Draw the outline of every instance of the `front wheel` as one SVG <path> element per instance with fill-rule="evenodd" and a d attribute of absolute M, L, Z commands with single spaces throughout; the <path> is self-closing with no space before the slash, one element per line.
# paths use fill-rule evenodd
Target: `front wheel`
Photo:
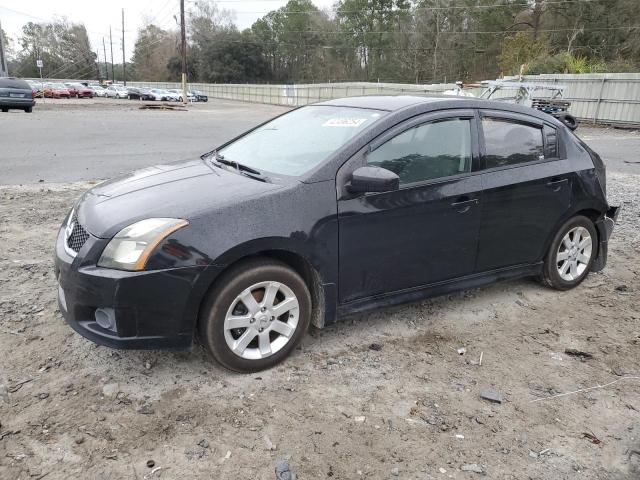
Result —
<path fill-rule="evenodd" d="M 219 363 L 232 370 L 240 372 L 255 372 L 272 367 L 287 357 L 301 340 L 308 328 L 311 316 L 311 297 L 304 280 L 284 263 L 266 259 L 257 259 L 240 264 L 229 271 L 218 281 L 207 297 L 199 322 L 199 338 L 206 348 Z"/>
<path fill-rule="evenodd" d="M 32 108 L 34 107 L 27 107 L 24 109 L 25 113 L 32 113 Z"/>
<path fill-rule="evenodd" d="M 582 216 L 576 216 L 567 221 L 559 230 L 551 244 L 543 268 L 543 282 L 553 288 L 560 290 L 566 290 L 576 287 L 587 277 L 597 253 L 598 237 L 594 224 L 589 218 Z"/>

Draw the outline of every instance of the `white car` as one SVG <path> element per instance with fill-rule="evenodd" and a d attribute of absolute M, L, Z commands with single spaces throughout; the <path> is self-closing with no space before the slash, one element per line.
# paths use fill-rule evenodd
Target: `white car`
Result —
<path fill-rule="evenodd" d="M 105 95 L 106 97 L 119 99 L 122 98 L 126 99 L 128 95 L 128 91 L 127 91 L 126 87 L 119 85 L 110 85 L 106 90 Z"/>
<path fill-rule="evenodd" d="M 150 92 L 154 100 L 165 101 L 181 101 L 182 97 L 174 92 L 164 89 L 151 89 Z"/>
<path fill-rule="evenodd" d="M 106 89 L 100 85 L 94 84 L 89 85 L 89 86 L 94 92 L 96 97 L 105 97 L 106 95 Z"/>
<path fill-rule="evenodd" d="M 183 93 L 182 89 L 169 89 L 168 91 L 176 94 L 178 97 L 177 101 L 183 102 Z M 187 97 L 188 101 L 193 102 L 191 101 L 196 101 L 195 96 L 191 91 L 187 91 Z"/>

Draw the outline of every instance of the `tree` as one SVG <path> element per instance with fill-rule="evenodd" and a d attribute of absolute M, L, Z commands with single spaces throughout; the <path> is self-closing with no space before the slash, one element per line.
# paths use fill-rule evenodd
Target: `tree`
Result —
<path fill-rule="evenodd" d="M 502 70 L 505 74 L 517 74 L 520 70 L 520 66 L 525 65 L 526 72 L 526 64 L 540 56 L 548 54 L 549 48 L 546 38 L 542 38 L 536 39 L 532 33 L 526 32 L 519 32 L 514 35 L 506 38 L 503 43 L 501 55 L 499 57 L 499 63 Z"/>
<path fill-rule="evenodd" d="M 22 34 L 19 41 L 21 50 L 17 57 L 16 64 L 17 70 L 21 76 L 30 77 L 40 76 L 35 61 L 40 59 L 44 62 L 43 75 L 52 78 L 92 79 L 96 74 L 96 55 L 92 50 L 86 29 L 83 24 L 72 24 L 63 19 L 48 23 L 38 23 L 28 22 L 22 29 Z"/>
<path fill-rule="evenodd" d="M 164 30 L 151 23 L 139 29 L 137 38 L 134 47 L 132 62 L 135 67 L 137 78 L 149 81 L 168 81 L 176 78 L 168 67 L 170 60 L 178 54 L 179 38 L 177 32 Z"/>

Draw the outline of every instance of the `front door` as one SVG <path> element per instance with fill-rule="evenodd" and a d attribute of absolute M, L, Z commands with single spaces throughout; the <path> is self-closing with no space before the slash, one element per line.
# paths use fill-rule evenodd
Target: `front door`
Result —
<path fill-rule="evenodd" d="M 419 287 L 472 273 L 475 265 L 480 216 L 481 186 L 480 176 L 474 171 L 478 167 L 477 132 L 473 111 L 454 111 L 446 114 L 432 114 L 413 120 L 390 131 L 367 152 L 361 161 L 347 163 L 343 168 L 353 170 L 364 163 L 394 171 L 400 178 L 400 187 L 397 191 L 356 195 L 339 193 L 338 206 L 339 234 L 339 295 L 341 303 L 377 295 Z M 337 179 L 349 177 L 341 168 Z"/>

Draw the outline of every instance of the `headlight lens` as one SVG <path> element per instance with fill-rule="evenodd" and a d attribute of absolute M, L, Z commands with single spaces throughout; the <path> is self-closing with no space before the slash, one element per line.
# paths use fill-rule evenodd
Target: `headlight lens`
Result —
<path fill-rule="evenodd" d="M 98 265 L 102 267 L 133 271 L 143 270 L 151 253 L 160 242 L 172 233 L 188 224 L 187 220 L 170 218 L 150 218 L 135 223 L 123 229 L 108 243 L 99 260 Z"/>

